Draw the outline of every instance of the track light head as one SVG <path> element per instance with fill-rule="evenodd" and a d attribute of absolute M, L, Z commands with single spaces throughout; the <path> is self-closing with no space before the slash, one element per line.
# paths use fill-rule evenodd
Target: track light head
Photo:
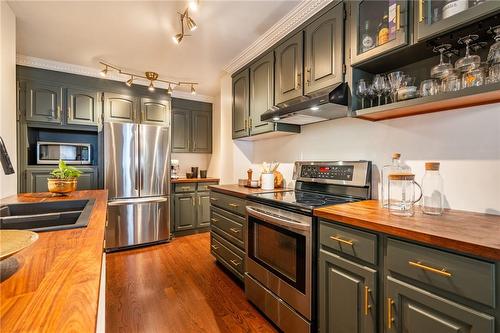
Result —
<path fill-rule="evenodd" d="M 193 19 L 191 17 L 187 16 L 186 19 L 186 24 L 187 28 L 191 31 L 193 31 L 197 29 L 197 26 Z"/>
<path fill-rule="evenodd" d="M 129 87 L 131 87 L 133 82 L 133 76 L 131 76 L 130 79 L 129 78 L 126 82 L 126 85 Z"/>
<path fill-rule="evenodd" d="M 192 95 L 196 95 L 196 91 L 194 85 L 191 85 L 191 93 Z"/>
<path fill-rule="evenodd" d="M 173 91 L 172 86 L 171 88 L 171 84 L 169 84 L 167 89 L 167 93 L 168 95 L 172 95 Z"/>
<path fill-rule="evenodd" d="M 152 80 L 151 79 L 149 86 L 148 85 L 148 89 L 150 92 L 154 92 L 155 90 L 155 88 Z"/>
<path fill-rule="evenodd" d="M 106 64 L 105 67 L 100 73 L 101 76 L 104 77 L 107 75 L 108 71 L 108 67 Z"/>
<path fill-rule="evenodd" d="M 179 44 L 182 40 L 184 36 L 184 34 L 183 33 L 179 33 L 172 37 L 173 40 L 175 44 Z"/>

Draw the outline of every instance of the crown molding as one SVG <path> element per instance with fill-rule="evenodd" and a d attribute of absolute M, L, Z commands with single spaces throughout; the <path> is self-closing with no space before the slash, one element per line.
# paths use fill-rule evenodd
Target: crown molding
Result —
<path fill-rule="evenodd" d="M 16 61 L 17 65 L 37 68 L 73 74 L 99 78 L 102 79 L 100 73 L 100 69 L 50 60 L 18 54 L 17 53 Z M 172 97 L 198 101 L 212 103 L 214 103 L 214 97 L 200 94 L 192 95 L 191 93 L 178 90 L 174 90 L 172 96 Z M 115 72 L 109 72 L 105 79 L 124 82 L 128 79 L 128 76 L 121 75 Z M 155 86 L 159 88 L 167 89 L 168 85 L 159 81 Z M 148 84 L 145 82 L 138 81 L 136 84 L 147 86 Z"/>
<path fill-rule="evenodd" d="M 281 19 L 249 46 L 233 59 L 222 69 L 230 74 L 234 73 L 263 53 L 280 40 L 309 19 L 334 0 L 303 0 L 290 12 Z"/>

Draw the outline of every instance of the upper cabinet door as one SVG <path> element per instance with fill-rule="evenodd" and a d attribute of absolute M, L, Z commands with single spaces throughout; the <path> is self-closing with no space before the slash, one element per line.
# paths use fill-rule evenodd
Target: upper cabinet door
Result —
<path fill-rule="evenodd" d="M 306 95 L 318 91 L 334 84 L 343 82 L 344 23 L 344 4 L 340 3 L 305 28 L 305 67 L 306 73 L 304 90 Z"/>
<path fill-rule="evenodd" d="M 271 51 L 260 59 L 250 67 L 250 122 L 249 126 L 252 135 L 267 132 L 273 130 L 273 123 L 260 121 L 261 115 L 274 105 L 274 53 Z"/>
<path fill-rule="evenodd" d="M 95 91 L 81 89 L 67 88 L 66 91 L 66 100 L 67 122 L 68 124 L 87 125 L 98 125 L 99 119 L 101 114 L 100 111 L 101 109 L 99 101 L 99 93 Z"/>
<path fill-rule="evenodd" d="M 248 120 L 249 112 L 249 72 L 248 68 L 233 77 L 232 84 L 233 97 L 232 114 L 232 139 L 249 136 Z"/>
<path fill-rule="evenodd" d="M 141 123 L 165 126 L 169 126 L 170 120 L 170 100 L 158 100 L 147 98 L 141 98 Z"/>
<path fill-rule="evenodd" d="M 105 121 L 110 122 L 126 122 L 128 123 L 135 122 L 136 117 L 137 105 L 137 100 L 134 96 L 109 93 L 105 93 L 104 100 L 104 109 Z"/>
<path fill-rule="evenodd" d="M 284 42 L 275 49 L 276 62 L 275 75 L 276 80 L 275 85 L 275 104 L 283 103 L 302 96 L 303 90 L 303 32 L 301 31 Z"/>
<path fill-rule="evenodd" d="M 62 104 L 62 88 L 59 84 L 32 81 L 28 81 L 26 89 L 26 119 L 29 121 L 35 121 L 53 123 L 60 123 L 62 120 L 61 110 Z"/>
<path fill-rule="evenodd" d="M 496 12 L 500 12 L 500 1 L 496 0 L 480 1 L 457 0 L 453 1 L 423 0 L 414 1 L 415 7 L 414 12 L 415 32 L 416 40 L 420 41 L 425 39 L 434 37 L 442 33 L 459 27 L 465 24 L 469 24 L 484 16 L 492 15 Z"/>
<path fill-rule="evenodd" d="M 350 1 L 351 11 L 351 64 L 354 65 L 365 62 L 388 52 L 409 44 L 408 31 L 409 27 L 408 20 L 410 1 L 406 0 L 386 1 L 372 0 Z"/>
<path fill-rule="evenodd" d="M 192 147 L 191 151 L 198 153 L 208 153 L 212 152 L 212 131 L 211 133 L 212 125 L 212 115 L 210 111 L 192 111 L 192 127 L 191 125 L 192 133 Z"/>
<path fill-rule="evenodd" d="M 190 126 L 191 128 L 190 119 L 190 115 L 191 111 L 182 109 L 175 108 L 172 112 L 172 152 L 176 153 L 179 152 L 190 152 Z"/>

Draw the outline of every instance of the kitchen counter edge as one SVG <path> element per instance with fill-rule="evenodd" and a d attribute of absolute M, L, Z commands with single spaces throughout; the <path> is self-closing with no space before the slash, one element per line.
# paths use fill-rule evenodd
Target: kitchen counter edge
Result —
<path fill-rule="evenodd" d="M 238 197 L 244 199 L 246 199 L 250 194 L 265 193 L 283 192 L 287 191 L 291 191 L 294 189 L 286 188 L 279 188 L 271 190 L 264 190 L 260 188 L 249 188 L 235 184 L 230 184 L 226 185 L 212 185 L 208 187 L 212 191 L 221 193 Z"/>

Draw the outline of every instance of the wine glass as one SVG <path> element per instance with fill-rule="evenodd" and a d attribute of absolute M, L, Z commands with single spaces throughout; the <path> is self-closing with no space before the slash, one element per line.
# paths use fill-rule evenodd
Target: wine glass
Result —
<path fill-rule="evenodd" d="M 356 91 L 356 95 L 361 98 L 361 108 L 363 109 L 365 108 L 364 104 L 364 100 L 368 95 L 369 85 L 364 79 L 360 79 L 358 83 Z"/>
<path fill-rule="evenodd" d="M 397 101 L 397 92 L 401 85 L 404 75 L 405 74 L 401 71 L 394 71 L 396 72 L 392 72 L 387 75 L 388 83 L 389 83 L 392 95 L 392 101 L 395 102 Z"/>
<path fill-rule="evenodd" d="M 466 72 L 479 66 L 481 61 L 480 56 L 476 55 L 470 55 L 470 43 L 475 40 L 480 36 L 476 35 L 469 35 L 461 38 L 458 41 L 459 44 L 466 44 L 466 49 L 465 56 L 457 60 L 455 64 L 455 68 L 463 72 Z"/>
<path fill-rule="evenodd" d="M 377 95 L 378 99 L 378 105 L 381 105 L 381 98 L 382 94 L 386 91 L 387 83 L 385 76 L 378 74 L 376 74 L 373 80 L 372 86 L 373 92 Z"/>
<path fill-rule="evenodd" d="M 434 46 L 433 52 L 437 53 L 438 51 L 440 54 L 440 60 L 439 64 L 436 65 L 431 68 L 431 78 L 434 78 L 441 79 L 446 76 L 450 69 L 453 69 L 453 65 L 449 63 L 445 63 L 443 60 L 443 53 L 451 48 L 451 44 L 443 44 L 435 47 Z"/>

